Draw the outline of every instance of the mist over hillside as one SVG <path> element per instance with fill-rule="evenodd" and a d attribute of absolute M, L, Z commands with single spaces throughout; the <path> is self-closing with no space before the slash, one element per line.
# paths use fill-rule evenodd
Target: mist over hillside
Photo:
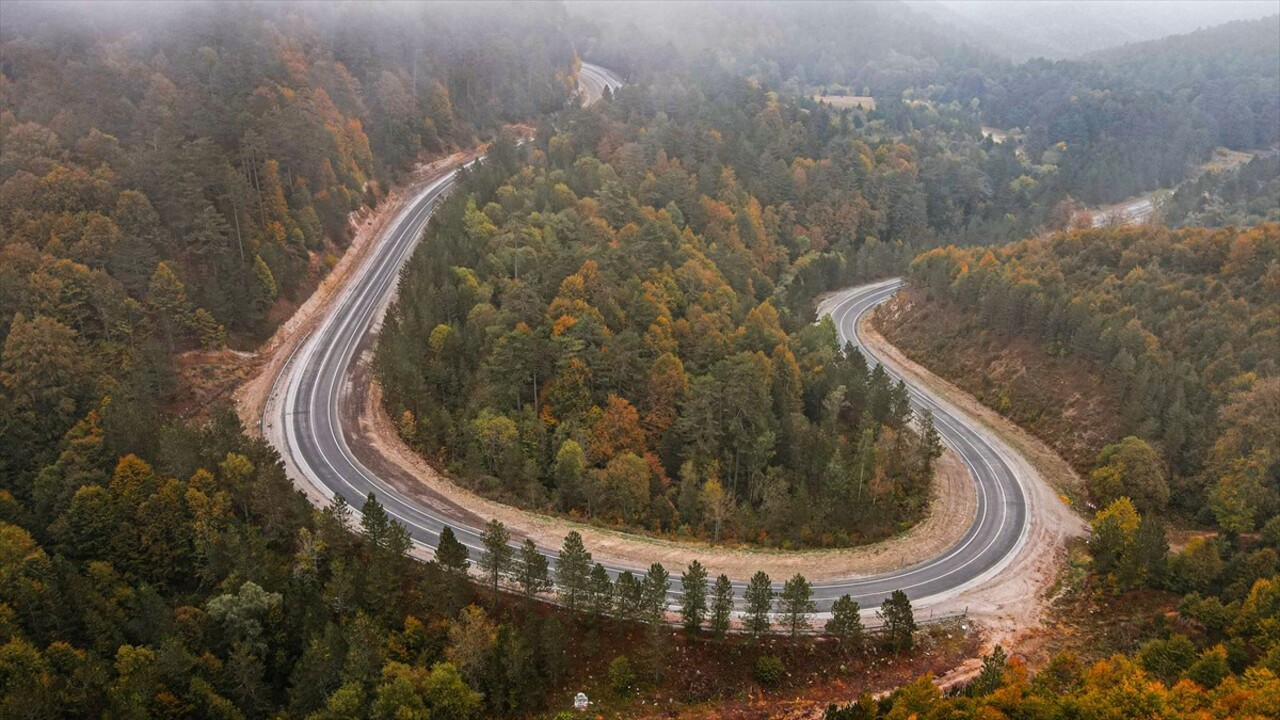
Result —
<path fill-rule="evenodd" d="M 1223 0 L 1219 1 L 1137 0 L 1133 2 L 1115 2 L 1099 0 L 1047 0 L 1036 2 L 1009 2 L 993 0 L 906 0 L 912 9 L 944 25 L 961 31 L 970 43 L 1015 60 L 1039 56 L 1054 59 L 1076 58 L 1095 51 L 1186 33 L 1237 20 L 1250 20 L 1280 13 L 1280 4 L 1272 0 Z"/>

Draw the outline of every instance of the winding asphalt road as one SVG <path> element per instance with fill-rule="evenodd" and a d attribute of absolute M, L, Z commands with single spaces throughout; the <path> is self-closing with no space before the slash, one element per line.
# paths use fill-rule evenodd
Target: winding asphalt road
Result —
<path fill-rule="evenodd" d="M 451 525 L 459 538 L 478 558 L 482 528 L 461 526 L 456 519 L 445 519 L 451 508 L 433 507 L 401 491 L 360 462 L 350 446 L 339 409 L 353 396 L 353 378 L 358 356 L 395 293 L 400 270 L 421 236 L 435 207 L 454 185 L 452 174 L 423 189 L 378 239 L 366 262 L 357 269 L 316 330 L 300 344 L 278 374 L 263 419 L 264 435 L 279 449 L 296 483 L 326 497 L 341 495 L 357 509 L 373 491 L 391 516 L 406 526 L 419 548 L 433 549 L 443 525 Z M 905 590 L 918 610 L 954 597 L 958 593 L 995 576 L 1010 562 L 1024 541 L 1028 525 L 1026 492 L 1002 453 L 1011 452 L 976 429 L 977 423 L 955 407 L 919 388 L 911 387 L 912 408 L 932 410 L 942 441 L 958 453 L 977 483 L 977 510 L 972 524 L 956 544 L 933 559 L 884 573 L 813 584 L 818 613 L 828 613 L 833 600 L 848 593 L 866 609 L 877 607 L 893 590 Z M 878 360 L 863 344 L 857 332 L 857 319 L 892 296 L 902 283 L 895 279 L 845 290 L 825 302 L 843 340 L 860 347 L 871 363 Z M 734 578 L 739 600 L 745 578 Z M 555 563 L 555 548 L 540 548 Z M 611 574 L 640 568 L 612 567 Z M 886 371 L 896 376 L 895 369 L 885 362 Z"/>
<path fill-rule="evenodd" d="M 580 67 L 579 78 L 584 91 L 584 104 L 588 105 L 601 98 L 606 87 L 615 90 L 623 85 L 623 80 L 609 70 L 594 64 L 583 62 Z"/>

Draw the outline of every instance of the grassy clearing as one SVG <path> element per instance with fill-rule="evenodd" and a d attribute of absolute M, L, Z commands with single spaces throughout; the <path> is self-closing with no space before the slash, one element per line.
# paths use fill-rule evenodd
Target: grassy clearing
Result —
<path fill-rule="evenodd" d="M 1232 169 L 1247 163 L 1254 157 L 1251 153 L 1236 151 L 1223 147 L 1216 149 L 1213 155 L 1200 169 L 1204 172 L 1219 172 Z"/>
<path fill-rule="evenodd" d="M 826 103 L 837 109 L 858 108 L 868 111 L 876 109 L 876 102 L 874 98 L 870 96 L 846 95 L 814 95 L 813 100 Z"/>

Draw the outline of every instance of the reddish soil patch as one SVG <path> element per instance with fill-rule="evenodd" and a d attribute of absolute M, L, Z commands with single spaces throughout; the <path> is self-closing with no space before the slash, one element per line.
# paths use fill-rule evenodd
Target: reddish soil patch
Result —
<path fill-rule="evenodd" d="M 571 673 L 561 697 L 549 697 L 547 717 L 571 707 L 573 694 L 582 690 L 591 698 L 593 716 L 608 718 L 659 718 L 763 720 L 767 718 L 819 719 L 829 704 L 845 705 L 865 693 L 882 694 L 927 674 L 938 676 L 979 651 L 982 639 L 954 624 L 934 626 L 919 635 L 915 651 L 901 655 L 873 649 L 851 653 L 829 638 L 806 637 L 795 643 L 782 636 L 769 636 L 754 642 L 743 636 L 732 636 L 722 643 L 703 638 L 690 641 L 681 629 L 671 629 L 666 636 L 667 647 L 661 679 L 655 686 L 644 670 L 643 659 L 646 640 L 644 628 L 601 627 L 598 632 L 577 633 L 569 652 L 579 670 Z M 611 688 L 608 667 L 617 656 L 625 656 L 645 686 L 634 697 L 621 697 Z M 777 688 L 763 688 L 753 671 L 761 656 L 776 656 L 787 669 Z"/>

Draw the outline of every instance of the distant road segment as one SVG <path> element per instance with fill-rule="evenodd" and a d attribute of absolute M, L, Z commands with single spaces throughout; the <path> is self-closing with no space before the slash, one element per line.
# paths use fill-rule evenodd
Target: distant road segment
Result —
<path fill-rule="evenodd" d="M 589 105 L 599 100 L 603 95 L 604 90 L 607 86 L 612 93 L 623 85 L 623 80 L 611 71 L 594 64 L 583 62 L 580 69 L 579 81 L 583 91 L 583 105 Z"/>

